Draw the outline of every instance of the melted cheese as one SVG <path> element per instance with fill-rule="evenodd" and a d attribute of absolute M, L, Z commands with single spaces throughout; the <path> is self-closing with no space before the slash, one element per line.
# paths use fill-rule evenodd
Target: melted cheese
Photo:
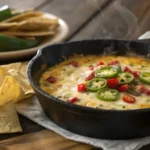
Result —
<path fill-rule="evenodd" d="M 116 101 L 108 102 L 100 100 L 97 98 L 95 92 L 78 92 L 77 89 L 77 85 L 83 83 L 85 83 L 85 78 L 94 70 L 89 70 L 90 65 L 91 66 L 95 66 L 94 71 L 100 68 L 100 66 L 96 66 L 100 61 L 105 63 L 106 64 L 112 62 L 110 61 L 118 60 L 120 63 L 122 68 L 126 67 L 125 66 L 129 67 L 132 71 L 139 71 L 141 72 L 146 71 L 150 71 L 148 68 L 150 68 L 150 61 L 142 57 L 129 57 L 117 56 L 119 57 L 113 56 L 105 56 L 85 55 L 87 56 L 79 55 L 75 55 L 67 60 L 45 71 L 42 75 L 39 82 L 40 87 L 46 92 L 64 101 L 65 101 L 72 97 L 78 97 L 80 101 L 76 101 L 75 104 L 90 107 L 108 109 L 121 109 L 119 110 L 130 109 L 149 108 L 150 106 L 150 96 L 143 94 L 139 96 L 133 96 L 136 98 L 136 102 L 134 104 L 130 104 L 123 101 L 122 98 L 125 93 L 124 92 L 120 93 L 120 99 Z M 57 78 L 57 82 L 52 84 L 47 82 L 47 80 L 46 80 L 49 76 L 53 76 Z M 71 61 L 76 61 L 79 63 L 79 67 L 75 67 L 67 64 Z M 146 85 L 144 85 L 148 88 L 150 88 L 150 86 Z"/>

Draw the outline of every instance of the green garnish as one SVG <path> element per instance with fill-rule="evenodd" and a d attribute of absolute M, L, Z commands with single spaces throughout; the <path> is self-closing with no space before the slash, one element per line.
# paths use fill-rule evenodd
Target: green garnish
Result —
<path fill-rule="evenodd" d="M 105 88 L 105 89 L 98 90 L 97 94 L 97 98 L 104 101 L 115 101 L 119 99 L 119 92 L 118 91 L 113 89 L 109 89 Z"/>

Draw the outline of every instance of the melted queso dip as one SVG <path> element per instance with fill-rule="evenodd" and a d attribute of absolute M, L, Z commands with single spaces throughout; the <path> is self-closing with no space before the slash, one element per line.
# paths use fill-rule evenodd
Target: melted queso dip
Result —
<path fill-rule="evenodd" d="M 117 109 L 124 110 L 129 109 L 150 108 L 150 61 L 142 57 L 134 57 L 112 56 L 84 55 L 86 56 L 80 55 L 76 55 L 61 63 L 48 69 L 44 72 L 40 78 L 39 83 L 41 89 L 51 95 L 69 103 L 74 103 L 74 104 L 100 109 L 98 108 L 107 109 Z"/>

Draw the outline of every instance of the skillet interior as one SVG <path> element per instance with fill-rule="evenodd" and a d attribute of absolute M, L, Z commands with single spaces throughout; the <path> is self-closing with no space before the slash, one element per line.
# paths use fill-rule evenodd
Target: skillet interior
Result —
<path fill-rule="evenodd" d="M 129 52 L 133 52 L 139 55 L 142 55 L 147 58 L 149 57 L 150 45 L 138 42 L 130 41 L 108 40 L 89 40 L 85 41 L 81 41 L 59 44 L 48 46 L 38 51 L 38 53 L 30 62 L 28 68 L 28 76 L 31 84 L 33 88 L 46 115 L 54 122 L 58 125 L 68 130 L 79 134 L 97 138 L 114 139 L 120 139 L 135 138 L 150 135 L 150 121 L 148 118 L 150 114 L 150 109 L 130 110 L 123 111 L 115 110 L 98 110 L 94 109 L 66 103 L 47 94 L 39 88 L 38 83 L 39 78 L 42 72 L 48 67 L 50 67 L 64 60 L 64 58 L 68 57 L 75 53 L 80 54 L 101 54 L 105 55 L 110 54 L 121 55 L 125 55 L 129 53 Z"/>

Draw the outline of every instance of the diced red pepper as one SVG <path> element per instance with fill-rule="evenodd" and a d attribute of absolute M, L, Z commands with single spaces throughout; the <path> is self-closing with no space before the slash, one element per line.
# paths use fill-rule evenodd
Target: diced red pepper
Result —
<path fill-rule="evenodd" d="M 68 103 L 73 103 L 79 100 L 77 97 L 74 97 L 67 100 Z"/>
<path fill-rule="evenodd" d="M 115 60 L 116 61 L 113 61 L 107 64 L 109 66 L 110 65 L 114 65 L 119 64 L 119 61 Z"/>
<path fill-rule="evenodd" d="M 88 69 L 90 70 L 94 70 L 94 67 L 93 66 Z"/>
<path fill-rule="evenodd" d="M 78 84 L 77 87 L 78 92 L 83 92 L 87 90 L 86 86 L 83 82 L 82 84 Z"/>
<path fill-rule="evenodd" d="M 101 65 L 105 65 L 104 64 L 103 62 L 99 62 L 97 65 L 97 66 Z"/>
<path fill-rule="evenodd" d="M 136 90 L 142 93 L 146 91 L 146 87 L 143 85 L 137 85 L 136 88 Z"/>
<path fill-rule="evenodd" d="M 56 77 L 52 76 L 51 76 L 46 79 L 49 83 L 55 83 L 56 81 Z"/>
<path fill-rule="evenodd" d="M 125 85 L 121 85 L 118 89 L 119 92 L 124 92 L 128 90 L 128 84 L 123 84 Z"/>
<path fill-rule="evenodd" d="M 128 72 L 133 74 L 135 78 L 138 78 L 140 73 L 139 71 L 132 71 L 127 67 L 125 67 L 124 70 L 126 72 Z"/>
<path fill-rule="evenodd" d="M 108 88 L 117 88 L 118 86 L 119 80 L 117 78 L 113 78 L 111 79 L 107 79 L 107 82 Z"/>
<path fill-rule="evenodd" d="M 135 103 L 136 100 L 135 97 L 132 96 L 128 94 L 125 94 L 122 99 L 123 99 L 124 102 L 131 103 Z"/>
<path fill-rule="evenodd" d="M 150 89 L 146 89 L 145 92 L 145 94 L 150 95 Z"/>
<path fill-rule="evenodd" d="M 133 77 L 138 78 L 140 73 L 139 71 L 131 71 L 131 73 L 135 76 Z"/>
<path fill-rule="evenodd" d="M 94 72 L 92 72 L 89 76 L 85 78 L 86 81 L 91 80 L 94 78 Z"/>
<path fill-rule="evenodd" d="M 125 66 L 124 71 L 127 72 L 131 73 L 132 72 L 127 66 L 126 68 Z"/>
<path fill-rule="evenodd" d="M 79 63 L 75 61 L 71 61 L 70 63 L 69 61 L 69 64 L 75 67 L 79 67 Z"/>

